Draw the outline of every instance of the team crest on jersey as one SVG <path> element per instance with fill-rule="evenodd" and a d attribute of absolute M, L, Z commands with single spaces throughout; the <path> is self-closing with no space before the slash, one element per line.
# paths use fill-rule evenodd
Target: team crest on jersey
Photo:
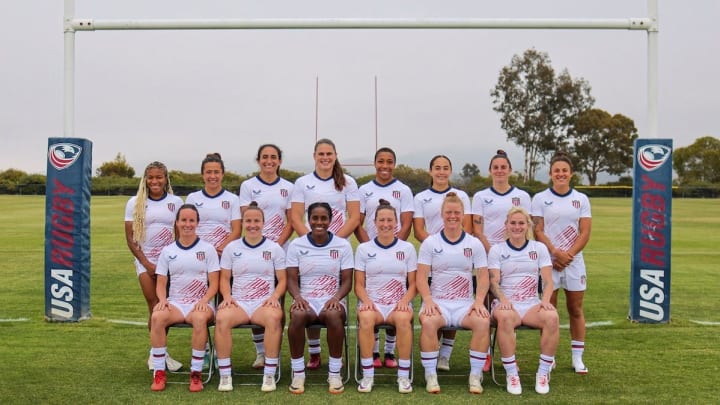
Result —
<path fill-rule="evenodd" d="M 396 258 L 400 261 L 404 261 L 405 259 L 405 253 L 402 251 L 397 251 L 396 254 Z"/>
<path fill-rule="evenodd" d="M 393 198 L 399 200 L 401 197 L 401 191 L 397 190 L 393 190 L 392 193 Z"/>
<path fill-rule="evenodd" d="M 538 255 L 537 251 L 530 251 L 528 254 L 530 259 L 534 261 L 538 259 Z"/>
<path fill-rule="evenodd" d="M 281 197 L 286 198 L 288 197 L 288 190 L 283 188 L 284 189 L 280 189 L 280 193 Z"/>
<path fill-rule="evenodd" d="M 331 249 L 329 253 L 330 257 L 333 259 L 338 259 L 339 257 L 339 251 L 336 249 Z"/>
<path fill-rule="evenodd" d="M 518 207 L 516 206 L 520 206 L 520 198 L 518 197 L 514 197 L 510 200 L 512 201 L 512 205 Z"/>
<path fill-rule="evenodd" d="M 230 202 L 226 200 L 224 201 L 222 201 L 221 206 L 222 204 L 222 208 L 227 210 L 228 209 L 230 208 Z"/>
<path fill-rule="evenodd" d="M 50 146 L 48 152 L 48 159 L 50 163 L 55 169 L 60 170 L 66 169 L 74 164 L 80 156 L 82 151 L 82 147 L 71 143 L 58 143 Z"/>
<path fill-rule="evenodd" d="M 262 254 L 264 260 L 266 261 L 270 261 L 272 258 L 271 252 L 269 251 L 263 251 Z"/>
<path fill-rule="evenodd" d="M 652 171 L 657 169 L 663 165 L 668 160 L 671 155 L 669 146 L 654 144 L 646 145 L 640 148 L 637 154 L 637 158 L 639 163 L 642 168 L 648 171 Z"/>
<path fill-rule="evenodd" d="M 472 248 L 464 248 L 463 252 L 465 257 L 469 258 L 473 256 L 473 253 Z"/>
<path fill-rule="evenodd" d="M 169 203 L 168 202 L 167 207 L 170 212 L 175 212 L 175 204 L 173 203 Z"/>
<path fill-rule="evenodd" d="M 205 259 L 205 252 L 203 251 L 199 251 L 201 252 L 196 252 L 196 256 L 197 260 L 202 261 L 206 260 Z"/>
<path fill-rule="evenodd" d="M 580 207 L 580 201 L 578 200 L 574 200 L 572 201 L 572 205 L 575 209 L 579 209 Z"/>

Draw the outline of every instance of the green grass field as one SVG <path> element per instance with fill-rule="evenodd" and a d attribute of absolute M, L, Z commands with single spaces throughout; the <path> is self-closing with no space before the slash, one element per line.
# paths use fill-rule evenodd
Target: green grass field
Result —
<path fill-rule="evenodd" d="M 44 198 L 35 196 L 0 196 L 0 220 L 7 225 L 0 239 L 0 253 L 4 263 L 0 288 L 0 359 L 5 377 L 0 385 L 0 403 L 219 403 L 243 401 L 251 403 L 336 403 L 361 400 L 388 403 L 436 403 L 444 400 L 462 404 L 477 401 L 579 403 L 716 403 L 714 388 L 720 366 L 720 278 L 717 271 L 720 264 L 720 203 L 716 200 L 673 200 L 673 218 L 671 323 L 659 325 L 635 324 L 627 321 L 629 291 L 631 199 L 593 199 L 593 233 L 585 252 L 589 283 L 585 304 L 587 322 L 593 326 L 588 329 L 585 359 L 591 373 L 585 376 L 574 375 L 570 367 L 569 331 L 562 328 L 557 369 L 553 372 L 550 395 L 540 396 L 533 391 L 534 373 L 537 366 L 538 335 L 533 331 L 518 331 L 518 355 L 524 388 L 522 397 L 512 397 L 485 376 L 485 391 L 480 397 L 467 394 L 466 377 L 448 377 L 440 373 L 441 395 L 425 394 L 422 368 L 418 359 L 415 364 L 415 393 L 403 396 L 397 394 L 394 379 L 377 380 L 372 394 L 357 394 L 354 382 L 349 383 L 344 394 L 337 396 L 328 395 L 323 373 L 316 374 L 317 385 L 309 385 L 304 396 L 294 396 L 287 391 L 289 368 L 287 341 L 283 341 L 282 378 L 276 392 L 264 395 L 257 386 L 238 386 L 243 380 L 235 377 L 235 392 L 217 393 L 217 376 L 202 393 L 190 394 L 185 385 L 171 385 L 162 393 L 150 392 L 151 375 L 145 364 L 150 344 L 145 326 L 112 322 L 116 320 L 145 322 L 146 310 L 123 234 L 123 210 L 127 197 L 92 197 L 92 252 L 91 321 L 62 324 L 44 322 Z M 237 331 L 232 364 L 237 369 L 247 369 L 254 355 L 248 330 Z M 172 330 L 168 348 L 175 358 L 189 364 L 189 331 Z M 452 360 L 453 373 L 468 374 L 467 333 L 459 332 Z M 354 332 L 350 336 L 351 356 L 354 360 Z M 567 324 L 566 314 L 561 310 L 561 324 Z"/>

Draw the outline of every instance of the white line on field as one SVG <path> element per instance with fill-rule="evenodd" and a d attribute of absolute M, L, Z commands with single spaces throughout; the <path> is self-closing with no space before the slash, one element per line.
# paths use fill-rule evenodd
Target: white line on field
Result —
<path fill-rule="evenodd" d="M 29 319 L 27 318 L 15 318 L 13 319 L 0 319 L 0 322 L 20 322 L 29 321 Z"/>
<path fill-rule="evenodd" d="M 133 325 L 142 326 L 147 326 L 147 321 L 142 322 L 138 321 L 123 320 L 109 319 L 108 318 L 107 322 L 121 324 Z"/>
<path fill-rule="evenodd" d="M 720 322 L 705 321 L 695 320 L 690 320 L 690 322 L 691 322 L 702 325 L 706 325 L 715 326 L 720 325 Z"/>
<path fill-rule="evenodd" d="M 590 328 L 602 326 L 608 326 L 613 324 L 613 322 L 611 321 L 600 321 L 596 322 L 590 322 L 585 324 L 585 328 Z M 561 329 L 569 329 L 569 325 L 568 324 L 559 325 Z"/>

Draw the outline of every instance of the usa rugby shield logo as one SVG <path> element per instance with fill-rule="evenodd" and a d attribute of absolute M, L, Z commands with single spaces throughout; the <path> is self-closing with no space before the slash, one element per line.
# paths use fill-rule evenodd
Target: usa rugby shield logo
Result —
<path fill-rule="evenodd" d="M 272 258 L 271 252 L 269 251 L 263 251 L 262 255 L 264 260 L 267 261 L 271 260 Z"/>
<path fill-rule="evenodd" d="M 206 260 L 205 259 L 205 252 L 203 251 L 198 251 L 200 252 L 196 252 L 196 256 L 197 260 L 202 261 Z"/>
<path fill-rule="evenodd" d="M 401 192 L 398 190 L 393 190 L 392 193 L 393 198 L 399 200 L 401 197 Z"/>
<path fill-rule="evenodd" d="M 222 201 L 221 206 L 222 204 L 222 208 L 227 210 L 228 209 L 230 208 L 230 202 L 228 201 Z"/>
<path fill-rule="evenodd" d="M 646 145 L 640 148 L 637 153 L 637 161 L 643 169 L 649 172 L 657 169 L 665 163 L 671 155 L 671 150 L 668 146 L 656 144 L 652 144 L 650 145 Z"/>
<path fill-rule="evenodd" d="M 530 251 L 529 254 L 529 258 L 534 261 L 538 259 L 538 253 L 535 251 Z"/>
<path fill-rule="evenodd" d="M 58 170 L 62 170 L 71 166 L 79 157 L 82 151 L 82 147 L 71 143 L 58 143 L 50 146 L 48 152 L 48 158 L 51 165 Z"/>
<path fill-rule="evenodd" d="M 472 248 L 464 248 L 463 252 L 465 257 L 469 258 L 473 256 L 473 253 Z"/>
<path fill-rule="evenodd" d="M 405 253 L 402 251 L 397 251 L 396 254 L 396 258 L 400 261 L 404 261 L 405 257 Z"/>
<path fill-rule="evenodd" d="M 513 197 L 511 201 L 512 201 L 512 205 L 517 207 L 518 206 L 520 205 L 520 198 L 518 197 Z"/>
<path fill-rule="evenodd" d="M 331 249 L 329 253 L 331 258 L 334 259 L 338 259 L 339 255 L 339 251 L 336 249 Z"/>
<path fill-rule="evenodd" d="M 286 189 L 280 189 L 280 193 L 281 197 L 285 198 L 288 197 L 288 190 Z"/>

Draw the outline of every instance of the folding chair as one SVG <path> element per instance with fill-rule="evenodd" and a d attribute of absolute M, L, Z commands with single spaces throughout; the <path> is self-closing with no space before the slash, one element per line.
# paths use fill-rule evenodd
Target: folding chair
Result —
<path fill-rule="evenodd" d="M 354 378 L 358 384 L 362 379 L 362 370 L 360 358 L 360 354 L 359 339 L 357 333 L 359 333 L 359 325 L 356 325 L 355 365 L 354 370 Z M 397 372 L 394 368 L 392 373 L 386 373 L 378 372 L 377 368 L 374 374 L 375 378 L 380 377 L 397 377 Z M 412 384 L 414 374 L 414 350 L 411 350 L 410 362 L 411 360 L 409 379 Z M 388 324 L 381 324 L 374 326 L 379 330 L 394 330 L 395 326 Z M 414 342 L 414 334 L 413 321 L 411 318 L 412 341 Z"/>
<path fill-rule="evenodd" d="M 243 377 L 257 377 L 257 381 L 251 383 L 249 378 L 240 382 L 232 381 L 236 385 L 261 385 L 264 374 L 262 370 L 254 372 L 246 371 L 248 367 L 245 365 L 238 367 L 238 362 L 233 362 L 233 375 Z M 275 372 L 274 379 L 277 385 L 281 377 L 281 356 L 278 356 L 278 364 Z M 255 328 L 262 329 L 262 326 L 254 324 L 244 324 L 235 326 L 233 329 L 251 329 Z M 281 336 L 281 348 L 282 346 L 282 338 Z"/>
<path fill-rule="evenodd" d="M 348 342 L 349 330 L 347 318 L 344 325 L 345 332 L 345 336 L 343 344 L 343 365 L 341 369 L 341 376 L 343 380 L 343 384 L 347 384 L 350 379 L 350 372 L 349 346 Z M 321 323 L 315 323 L 306 327 L 309 329 L 326 329 L 326 325 Z M 317 371 L 307 370 L 306 368 L 306 374 L 308 377 L 318 373 Z M 292 368 L 290 371 L 290 375 L 292 375 Z M 344 369 L 344 375 L 342 374 Z M 321 339 L 322 342 L 322 336 Z"/>
<path fill-rule="evenodd" d="M 206 374 L 206 378 L 202 382 L 207 385 L 211 380 L 214 372 L 215 352 L 210 327 L 215 325 L 211 321 L 207 326 L 208 341 L 209 349 L 209 364 L 208 369 L 202 371 Z M 170 326 L 170 328 L 187 329 L 192 329 L 192 324 L 184 323 L 178 323 Z M 174 372 L 168 371 L 168 375 L 189 375 L 191 371 L 178 371 Z M 189 381 L 171 381 L 168 379 L 167 383 L 178 384 L 189 384 Z M 189 370 L 189 365 L 183 368 Z"/>

